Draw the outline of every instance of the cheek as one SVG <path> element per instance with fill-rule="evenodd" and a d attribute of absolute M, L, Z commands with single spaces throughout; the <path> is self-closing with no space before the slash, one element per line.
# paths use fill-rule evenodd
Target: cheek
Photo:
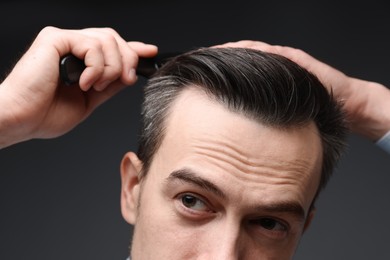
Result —
<path fill-rule="evenodd" d="M 139 208 L 139 214 L 135 226 L 132 249 L 135 254 L 140 253 L 144 256 L 146 251 L 152 259 L 188 259 L 188 256 L 196 254 L 197 242 L 199 242 L 199 236 L 194 234 L 194 229 L 189 226 L 183 225 L 174 209 L 174 205 L 173 201 L 165 197 L 152 185 L 145 185 L 141 194 Z"/>

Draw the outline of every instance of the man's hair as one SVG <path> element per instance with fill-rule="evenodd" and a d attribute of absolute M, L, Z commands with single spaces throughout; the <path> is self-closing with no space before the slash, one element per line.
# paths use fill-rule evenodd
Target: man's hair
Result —
<path fill-rule="evenodd" d="M 166 63 L 149 81 L 145 87 L 144 98 L 142 109 L 142 124 L 138 154 L 143 164 L 143 176 L 147 174 L 154 156 L 162 142 L 166 129 L 166 120 L 170 113 L 173 102 L 184 89 L 195 86 L 203 91 L 230 111 L 240 114 L 268 126 L 283 129 L 305 126 L 311 122 L 315 123 L 319 131 L 323 149 L 323 157 L 321 179 L 317 194 L 324 188 L 336 165 L 344 149 L 347 130 L 341 106 L 332 96 L 320 82 L 317 77 L 283 56 L 262 52 L 257 50 L 241 48 L 201 48 L 178 56 Z"/>

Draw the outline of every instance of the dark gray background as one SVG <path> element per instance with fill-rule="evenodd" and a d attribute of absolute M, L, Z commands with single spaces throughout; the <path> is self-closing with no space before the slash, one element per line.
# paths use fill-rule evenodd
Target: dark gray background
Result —
<path fill-rule="evenodd" d="M 115 28 L 125 39 L 143 41 L 157 44 L 161 51 L 183 50 L 243 39 L 258 40 L 301 48 L 318 58 L 354 76 L 383 83 L 390 87 L 390 41 L 389 36 L 390 20 L 385 2 L 365 1 L 361 2 L 321 1 L 242 1 L 131 1 L 123 2 L 110 0 L 106 4 L 75 2 L 59 3 L 4 1 L 0 4 L 1 39 L 0 44 L 0 71 L 5 74 L 40 30 L 47 25 L 69 28 L 98 27 L 106 26 Z M 137 149 L 137 140 L 141 87 L 145 82 L 142 78 L 139 83 L 123 92 L 97 109 L 95 113 L 71 132 L 57 139 L 29 141 L 0 150 L 0 259 L 126 259 L 131 236 L 131 228 L 121 217 L 119 204 L 120 186 L 119 165 L 124 152 Z M 349 147 L 327 189 L 320 197 L 317 214 L 311 227 L 304 236 L 295 259 L 389 259 L 390 207 L 389 203 L 390 157 L 370 142 L 356 135 L 350 135 Z"/>

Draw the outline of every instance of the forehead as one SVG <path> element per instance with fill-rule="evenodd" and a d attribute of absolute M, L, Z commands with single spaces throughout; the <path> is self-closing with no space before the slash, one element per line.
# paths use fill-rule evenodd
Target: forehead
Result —
<path fill-rule="evenodd" d="M 165 136 L 155 157 L 162 172 L 169 173 L 181 167 L 189 167 L 196 168 L 197 172 L 203 172 L 207 177 L 222 182 L 216 179 L 233 180 L 245 187 L 251 186 L 255 189 L 265 191 L 269 189 L 291 190 L 302 204 L 308 204 L 307 197 L 314 197 L 318 185 L 322 160 L 322 152 L 320 140 L 314 123 L 300 128 L 278 129 L 268 127 L 237 113 L 230 112 L 220 104 L 212 100 L 202 91 L 191 86 L 185 90 L 177 97 L 165 122 L 166 126 Z"/>

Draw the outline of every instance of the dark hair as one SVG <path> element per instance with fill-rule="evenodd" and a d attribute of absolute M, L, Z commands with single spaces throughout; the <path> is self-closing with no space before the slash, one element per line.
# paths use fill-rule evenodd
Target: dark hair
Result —
<path fill-rule="evenodd" d="M 165 120 L 169 114 L 171 105 L 182 90 L 190 86 L 196 86 L 203 90 L 212 98 L 218 101 L 228 109 L 269 126 L 284 129 L 306 125 L 311 122 L 315 123 L 320 133 L 323 149 L 322 175 L 318 192 L 325 186 L 344 149 L 347 132 L 341 107 L 321 83 L 317 77 L 283 56 L 262 52 L 257 50 L 240 48 L 201 48 L 181 55 L 166 63 L 146 85 L 144 91 L 144 102 L 142 108 L 143 125 L 142 126 L 138 154 L 139 158 L 143 161 L 143 176 L 148 171 L 154 155 L 158 149 L 164 137 L 165 131 Z"/>

